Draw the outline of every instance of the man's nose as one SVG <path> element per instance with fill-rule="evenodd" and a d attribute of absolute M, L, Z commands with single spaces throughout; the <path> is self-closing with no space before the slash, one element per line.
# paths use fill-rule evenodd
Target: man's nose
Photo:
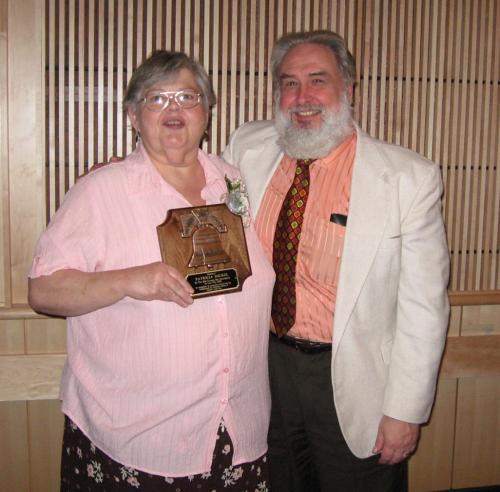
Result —
<path fill-rule="evenodd" d="M 297 94 L 297 103 L 299 104 L 303 104 L 309 102 L 310 98 L 310 93 L 309 89 L 306 84 L 302 84 L 298 87 Z"/>

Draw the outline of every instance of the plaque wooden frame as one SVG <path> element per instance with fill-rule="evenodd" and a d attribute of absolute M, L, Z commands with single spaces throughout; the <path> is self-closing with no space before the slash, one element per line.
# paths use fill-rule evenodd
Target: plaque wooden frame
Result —
<path fill-rule="evenodd" d="M 163 262 L 175 267 L 183 274 L 194 289 L 193 298 L 198 298 L 241 291 L 244 282 L 252 273 L 242 219 L 239 215 L 233 214 L 224 203 L 194 207 L 188 207 L 169 210 L 164 222 L 156 227 Z"/>

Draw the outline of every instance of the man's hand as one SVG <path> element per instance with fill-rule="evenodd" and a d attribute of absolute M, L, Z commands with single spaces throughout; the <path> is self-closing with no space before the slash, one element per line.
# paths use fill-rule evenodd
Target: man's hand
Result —
<path fill-rule="evenodd" d="M 387 416 L 383 416 L 380 422 L 373 453 L 380 454 L 379 464 L 395 464 L 401 462 L 414 452 L 416 447 L 420 431 L 419 424 L 410 423 L 398 420 Z"/>

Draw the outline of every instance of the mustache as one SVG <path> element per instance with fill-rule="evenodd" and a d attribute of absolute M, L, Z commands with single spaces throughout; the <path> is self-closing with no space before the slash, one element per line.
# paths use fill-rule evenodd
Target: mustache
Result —
<path fill-rule="evenodd" d="M 299 105 L 288 108 L 288 111 L 287 111 L 290 116 L 295 113 L 313 111 L 317 111 L 322 113 L 323 114 L 325 113 L 326 109 L 323 105 L 306 104 L 304 105 Z"/>

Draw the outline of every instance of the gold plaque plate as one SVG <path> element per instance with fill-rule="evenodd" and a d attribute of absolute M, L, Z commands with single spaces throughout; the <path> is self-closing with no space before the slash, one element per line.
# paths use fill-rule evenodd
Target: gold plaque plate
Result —
<path fill-rule="evenodd" d="M 183 274 L 194 290 L 192 297 L 196 298 L 241 291 L 243 283 L 252 273 L 241 216 L 231 213 L 225 204 L 217 204 L 195 207 L 189 207 L 169 210 L 165 221 L 157 227 L 159 241 L 163 262 L 175 267 Z"/>

